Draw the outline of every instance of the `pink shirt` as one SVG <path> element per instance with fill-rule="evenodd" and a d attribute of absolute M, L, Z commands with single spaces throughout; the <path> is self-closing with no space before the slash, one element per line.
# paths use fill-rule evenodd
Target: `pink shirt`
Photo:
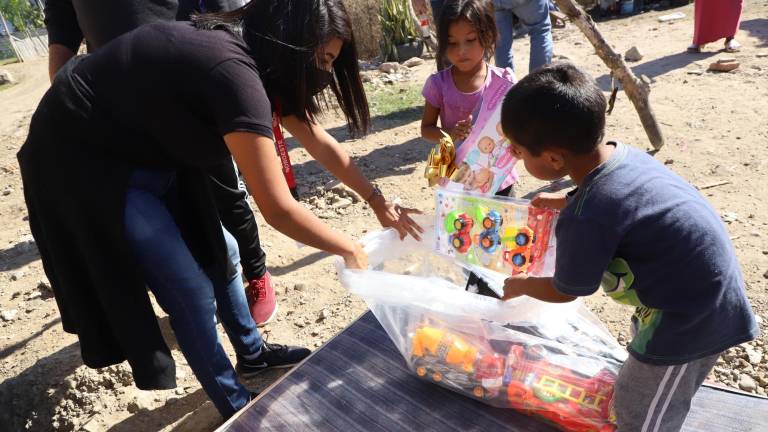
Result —
<path fill-rule="evenodd" d="M 449 131 L 454 128 L 457 122 L 465 119 L 474 111 L 491 81 L 491 74 L 495 74 L 504 78 L 511 82 L 515 82 L 514 74 L 510 68 L 504 69 L 487 64 L 488 71 L 484 85 L 476 91 L 471 93 L 463 93 L 456 88 L 451 73 L 452 66 L 431 75 L 427 80 L 422 91 L 422 95 L 429 104 L 440 110 L 440 124 L 443 130 Z"/>

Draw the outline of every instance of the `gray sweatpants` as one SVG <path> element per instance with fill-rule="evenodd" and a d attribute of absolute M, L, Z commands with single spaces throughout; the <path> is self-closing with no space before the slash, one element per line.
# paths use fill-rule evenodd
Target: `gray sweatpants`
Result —
<path fill-rule="evenodd" d="M 660 366 L 643 363 L 630 356 L 621 368 L 614 389 L 614 407 L 617 419 L 618 432 L 676 432 L 680 430 L 689 411 L 692 398 L 711 370 L 720 354 L 707 357 L 684 364 L 669 366 Z"/>

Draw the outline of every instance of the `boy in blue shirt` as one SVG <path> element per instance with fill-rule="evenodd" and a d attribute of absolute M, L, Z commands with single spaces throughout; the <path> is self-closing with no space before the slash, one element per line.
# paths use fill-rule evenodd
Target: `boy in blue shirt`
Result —
<path fill-rule="evenodd" d="M 557 257 L 554 277 L 542 278 L 519 276 L 505 280 L 504 299 L 525 295 L 549 302 L 567 302 L 603 289 L 613 300 L 636 307 L 632 320 L 633 339 L 627 349 L 631 355 L 621 369 L 615 386 L 614 405 L 619 431 L 679 431 L 690 408 L 690 401 L 724 349 L 756 338 L 758 328 L 746 295 L 739 265 L 727 233 L 716 212 L 694 188 L 647 154 L 620 143 L 603 141 L 606 99 L 592 78 L 569 63 L 548 65 L 526 76 L 506 95 L 501 114 L 502 128 L 517 157 L 534 177 L 550 181 L 568 175 L 578 187 L 563 198 L 538 196 L 533 205 L 562 208 L 556 229 Z"/>

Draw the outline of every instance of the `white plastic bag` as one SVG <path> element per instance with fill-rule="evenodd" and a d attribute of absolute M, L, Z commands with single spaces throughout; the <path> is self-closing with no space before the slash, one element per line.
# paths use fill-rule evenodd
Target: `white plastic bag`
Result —
<path fill-rule="evenodd" d="M 613 384 L 626 352 L 580 301 L 563 304 L 551 304 L 524 297 L 505 302 L 465 291 L 466 271 L 454 259 L 433 252 L 435 230 L 432 222 L 425 219 L 420 222 L 428 235 L 420 243 L 409 237 L 401 241 L 394 230 L 375 231 L 362 239 L 372 270 L 348 270 L 338 261 L 339 274 L 343 285 L 364 299 L 403 356 L 410 369 L 420 377 L 494 406 L 512 408 L 537 415 L 565 430 L 576 431 L 614 431 L 612 408 Z M 481 275 L 496 285 L 503 283 L 503 276 L 493 272 Z"/>

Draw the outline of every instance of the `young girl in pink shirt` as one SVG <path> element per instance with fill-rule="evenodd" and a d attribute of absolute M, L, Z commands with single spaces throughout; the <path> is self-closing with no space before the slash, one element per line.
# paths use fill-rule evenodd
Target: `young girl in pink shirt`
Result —
<path fill-rule="evenodd" d="M 436 143 L 442 136 L 442 131 L 450 135 L 454 142 L 465 139 L 472 129 L 472 113 L 478 105 L 493 79 L 502 79 L 515 83 L 513 70 L 495 67 L 486 62 L 493 56 L 497 35 L 492 4 L 487 0 L 452 0 L 444 4 L 438 22 L 438 65 L 446 58 L 452 65 L 431 75 L 425 83 L 422 93 L 426 101 L 421 124 L 421 136 L 428 141 Z M 496 194 L 508 196 L 512 190 L 512 185 L 518 176 L 513 167 L 506 182 L 502 184 L 503 189 Z"/>

